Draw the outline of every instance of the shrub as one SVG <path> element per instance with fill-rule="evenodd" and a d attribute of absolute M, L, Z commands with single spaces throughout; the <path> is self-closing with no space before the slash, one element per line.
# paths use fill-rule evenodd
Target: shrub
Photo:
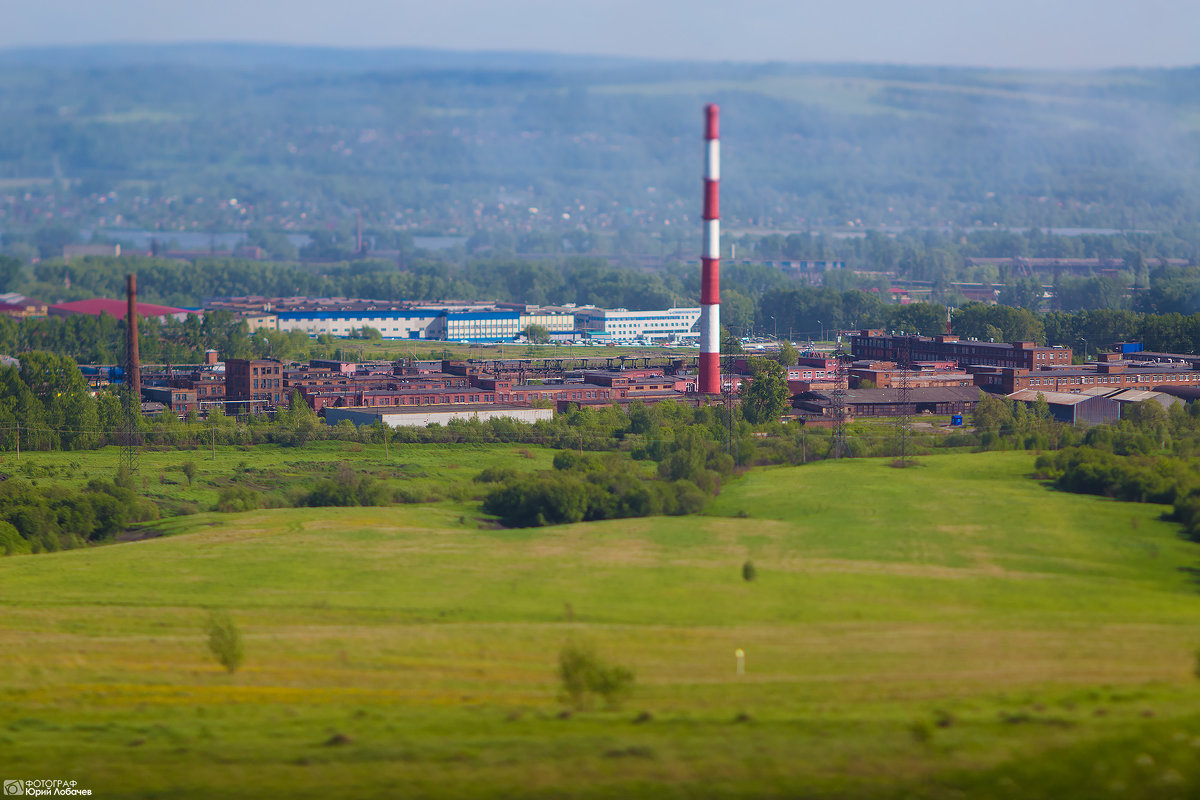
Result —
<path fill-rule="evenodd" d="M 231 673 L 235 672 L 241 665 L 244 658 L 243 646 L 239 630 L 230 616 L 225 612 L 211 611 L 207 622 L 208 646 L 215 659 Z"/>
<path fill-rule="evenodd" d="M 435 502 L 442 499 L 441 494 L 434 489 L 428 488 L 400 486 L 394 489 L 392 496 L 394 502 L 401 503 L 418 503 Z"/>
<path fill-rule="evenodd" d="M 510 467 L 502 467 L 495 466 L 486 468 L 473 478 L 473 481 L 479 483 L 496 483 L 517 478 L 518 474 L 516 470 Z"/>
<path fill-rule="evenodd" d="M 231 513 L 259 509 L 259 494 L 248 487 L 235 485 L 223 488 L 219 494 L 217 505 L 217 511 Z"/>
<path fill-rule="evenodd" d="M 485 512 L 499 516 L 505 525 L 517 527 L 537 526 L 578 522 L 584 519 L 590 504 L 591 486 L 570 473 L 551 476 L 534 476 L 501 484 L 486 497 L 483 506 Z"/>
<path fill-rule="evenodd" d="M 31 544 L 23 538 L 14 526 L 7 522 L 0 520 L 0 555 L 7 555 L 26 554 L 31 552 L 32 548 Z"/>
<path fill-rule="evenodd" d="M 590 646 L 568 641 L 559 652 L 559 675 L 562 686 L 562 699 L 577 709 L 589 707 L 592 694 L 601 697 L 609 708 L 618 708 L 620 704 L 631 691 L 634 681 L 634 673 L 627 668 L 608 664 L 601 660 Z"/>
<path fill-rule="evenodd" d="M 757 571 L 752 561 L 747 560 L 743 565 L 742 570 L 742 576 L 745 582 L 751 582 L 755 580 L 757 576 Z"/>
<path fill-rule="evenodd" d="M 340 465 L 336 478 L 324 479 L 318 482 L 314 488 L 302 498 L 302 505 L 316 507 L 339 506 L 379 506 L 389 502 L 391 497 L 386 487 L 370 475 L 360 475 L 345 465 Z"/>

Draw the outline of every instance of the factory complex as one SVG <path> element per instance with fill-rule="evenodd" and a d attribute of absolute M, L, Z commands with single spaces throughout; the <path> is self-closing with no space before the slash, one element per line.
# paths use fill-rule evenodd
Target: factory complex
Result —
<path fill-rule="evenodd" d="M 143 366 L 139 375 L 144 414 L 206 415 L 214 409 L 231 416 L 270 414 L 298 400 L 332 424 L 345 420 L 357 424 L 380 422 L 393 426 L 420 426 L 462 419 L 510 418 L 530 422 L 576 408 L 654 404 L 668 400 L 692 406 L 736 402 L 755 375 L 752 358 L 728 355 L 722 362 L 721 393 L 703 392 L 700 385 L 701 355 L 557 357 L 378 361 L 354 362 L 322 358 L 298 363 L 268 358 L 220 360 L 211 350 L 205 364 L 193 366 Z M 1037 347 L 1028 342 L 982 343 L 948 337 L 893 336 L 864 330 L 850 340 L 855 344 L 851 353 L 805 352 L 783 370 L 791 401 L 783 416 L 800 424 L 826 425 L 839 418 L 969 414 L 985 395 L 1033 405 L 1045 400 L 1053 417 L 1072 424 L 1093 424 L 1118 420 L 1123 405 L 1150 400 L 1165 406 L 1200 394 L 1200 357 L 1165 353 L 1145 353 L 1126 343 L 1090 362 L 1075 365 L 1070 349 Z M 83 366 L 83 371 L 97 388 L 115 378 L 110 368 Z M 910 360 L 906 353 L 918 351 L 937 360 Z M 881 350 L 899 357 L 891 362 L 872 357 Z M 1018 361 L 1035 366 L 1009 366 Z"/>
<path fill-rule="evenodd" d="M 686 344 L 698 340 L 697 323 L 701 315 L 700 307 L 651 310 L 604 309 L 593 306 L 538 306 L 514 303 L 455 301 L 428 303 L 340 298 L 272 297 L 238 297 L 210 298 L 204 302 L 204 311 L 230 311 L 254 330 L 302 331 L 310 336 L 330 335 L 341 338 L 360 334 L 364 328 L 376 330 L 385 339 L 426 340 L 477 343 L 499 343 L 519 340 L 530 327 L 537 327 L 550 341 L 569 342 Z"/>

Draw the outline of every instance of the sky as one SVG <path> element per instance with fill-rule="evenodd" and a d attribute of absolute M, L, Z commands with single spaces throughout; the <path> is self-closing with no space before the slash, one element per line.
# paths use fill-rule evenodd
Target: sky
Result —
<path fill-rule="evenodd" d="M 372 48 L 413 46 L 466 51 L 527 51 L 698 60 L 931 64 L 1021 68 L 1099 68 L 1123 66 L 1183 66 L 1200 64 L 1200 2 L 1189 0 L 820 0 L 377 0 L 0 0 L 0 47 L 127 42 L 252 42 Z"/>

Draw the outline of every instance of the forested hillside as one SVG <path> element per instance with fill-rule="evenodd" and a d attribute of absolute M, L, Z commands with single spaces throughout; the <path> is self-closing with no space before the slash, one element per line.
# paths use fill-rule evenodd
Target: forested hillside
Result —
<path fill-rule="evenodd" d="M 622 231 L 691 246 L 699 209 L 701 104 L 722 104 L 724 218 L 728 226 L 801 230 L 829 226 L 1062 226 L 1164 229 L 1194 219 L 1198 206 L 1200 69 L 1059 73 L 916 67 L 689 64 L 529 56 L 473 56 L 409 51 L 349 52 L 244 46 L 19 50 L 0 53 L 0 230 L 11 238 L 47 225 L 210 231 L 264 229 L 348 236 L 357 210 L 385 246 L 395 231 L 553 233 Z M 581 234 L 570 247 L 585 253 L 595 242 Z"/>

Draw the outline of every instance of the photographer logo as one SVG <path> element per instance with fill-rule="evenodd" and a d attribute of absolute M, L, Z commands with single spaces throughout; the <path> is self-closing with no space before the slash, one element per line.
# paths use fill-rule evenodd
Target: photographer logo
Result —
<path fill-rule="evenodd" d="M 3 794 L 7 797 L 66 797 L 91 796 L 93 791 L 89 788 L 79 788 L 78 782 L 74 780 L 52 779 L 4 779 L 3 784 Z"/>

